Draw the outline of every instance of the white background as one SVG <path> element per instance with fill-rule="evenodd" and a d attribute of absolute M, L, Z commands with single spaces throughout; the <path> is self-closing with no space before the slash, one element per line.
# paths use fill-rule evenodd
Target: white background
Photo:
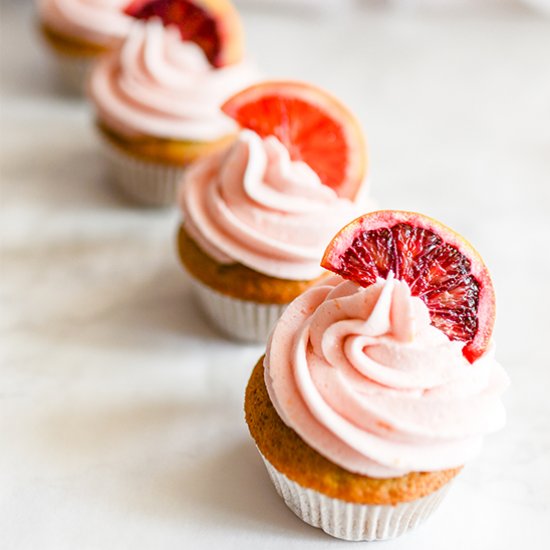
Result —
<path fill-rule="evenodd" d="M 188 285 L 173 253 L 178 212 L 139 211 L 112 194 L 106 182 L 86 104 L 58 94 L 36 32 L 32 9 L 23 2 L 3 2 L 1 18 L 1 219 L 0 542 L 2 549 L 70 549 L 321 548 L 345 545 L 298 521 L 273 491 L 243 423 L 242 400 L 247 376 L 263 349 L 225 341 L 207 326 L 191 300 Z M 314 15 L 297 9 L 289 13 L 247 7 L 244 14 L 250 50 L 266 74 L 311 80 L 338 94 L 358 115 L 370 139 L 372 192 L 382 206 L 424 211 L 457 229 L 475 244 L 493 272 L 498 298 L 497 353 L 514 383 L 504 398 L 510 418 L 506 430 L 488 438 L 482 455 L 467 467 L 430 523 L 381 549 L 539 549 L 547 539 L 550 510 L 550 359 L 549 348 L 550 126 L 550 22 L 518 7 L 448 14 L 370 8 Z"/>

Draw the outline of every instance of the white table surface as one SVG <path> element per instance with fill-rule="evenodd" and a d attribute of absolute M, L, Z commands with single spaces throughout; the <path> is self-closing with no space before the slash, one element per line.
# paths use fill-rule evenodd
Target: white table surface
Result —
<path fill-rule="evenodd" d="M 226 341 L 208 327 L 190 299 L 189 286 L 174 256 L 177 212 L 141 211 L 114 196 L 106 182 L 85 103 L 58 94 L 33 29 L 32 9 L 23 2 L 3 3 L 1 34 L 1 198 L 0 543 L 1 549 L 206 549 L 321 548 L 345 545 L 295 519 L 273 490 L 244 425 L 242 407 L 244 384 L 262 349 Z M 514 382 L 505 399 L 510 418 L 506 430 L 488 438 L 482 454 L 465 469 L 445 502 L 428 523 L 406 537 L 380 545 L 385 549 L 539 549 L 547 538 L 550 515 L 550 382 L 549 325 L 550 149 L 550 22 L 521 11 L 487 12 L 482 15 L 428 15 L 365 10 L 349 14 L 316 17 L 247 10 L 244 14 L 251 51 L 267 74 L 313 80 L 338 94 L 357 112 L 370 138 L 373 191 L 381 206 L 420 210 L 443 220 L 469 238 L 483 254 L 494 275 L 498 299 L 497 353 Z"/>

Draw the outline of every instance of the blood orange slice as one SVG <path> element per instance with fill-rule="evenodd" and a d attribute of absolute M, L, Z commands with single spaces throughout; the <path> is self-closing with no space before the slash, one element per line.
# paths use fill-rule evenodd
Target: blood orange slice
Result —
<path fill-rule="evenodd" d="M 268 81 L 250 87 L 240 92 L 231 98 L 222 106 L 222 110 L 237 121 L 242 127 L 252 130 L 263 137 L 272 135 L 278 138 L 289 151 L 292 159 L 304 161 L 317 173 L 324 184 L 332 188 L 342 197 L 355 198 L 364 180 L 366 169 L 366 150 L 365 141 L 359 124 L 351 112 L 339 101 L 325 92 L 309 84 L 287 81 Z"/>
<path fill-rule="evenodd" d="M 487 269 L 479 255 L 469 243 L 446 226 L 421 214 L 389 210 L 374 212 L 360 217 L 342 229 L 329 244 L 322 261 L 323 267 L 363 286 L 368 286 L 376 281 L 377 277 L 385 278 L 391 270 L 397 278 L 403 280 L 410 286 L 412 295 L 418 296 L 429 308 L 432 324 L 444 332 L 450 339 L 464 342 L 463 354 L 471 363 L 481 356 L 487 348 L 493 329 L 495 313 L 495 303 L 493 286 Z"/>
<path fill-rule="evenodd" d="M 174 25 L 178 28 L 183 40 L 193 41 L 201 47 L 209 61 L 215 67 L 220 67 L 239 62 L 242 58 L 244 49 L 242 26 L 237 12 L 229 0 L 134 0 L 124 9 L 125 13 L 137 19 L 146 20 L 155 17 L 160 18 L 165 26 Z"/>

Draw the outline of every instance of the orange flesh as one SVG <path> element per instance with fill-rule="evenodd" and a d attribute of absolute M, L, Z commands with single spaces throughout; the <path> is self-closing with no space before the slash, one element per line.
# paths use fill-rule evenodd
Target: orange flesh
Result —
<path fill-rule="evenodd" d="M 213 66 L 217 67 L 221 65 L 220 58 L 221 46 L 220 35 L 218 31 L 216 22 L 207 11 L 201 8 L 194 3 L 187 0 L 155 0 L 148 2 L 141 0 L 136 0 L 125 9 L 125 13 L 137 19 L 147 20 L 153 17 L 159 17 L 165 26 L 176 25 L 183 40 L 193 41 L 203 50 L 209 61 Z"/>
<path fill-rule="evenodd" d="M 325 113 L 314 105 L 298 98 L 281 96 L 273 94 L 264 96 L 257 100 L 240 106 L 236 113 L 230 113 L 240 125 L 253 131 L 264 137 L 272 135 L 278 138 L 289 151 L 292 159 L 304 161 L 317 173 L 324 184 L 336 190 L 342 185 L 347 175 L 346 171 L 349 161 L 348 147 L 342 127 Z"/>
<path fill-rule="evenodd" d="M 342 230 L 328 247 L 322 262 L 323 267 L 363 286 L 368 286 L 374 283 L 378 277 L 386 278 L 391 270 L 397 278 L 407 282 L 413 295 L 419 297 L 428 307 L 432 323 L 451 339 L 464 342 L 463 354 L 471 363 L 483 354 L 489 341 L 494 320 L 494 296 L 488 272 L 473 250 L 470 256 L 466 246 L 461 246 L 451 238 L 449 243 L 445 239 L 445 234 L 432 227 L 414 225 L 414 214 L 407 215 L 408 220 L 391 220 L 392 212 L 380 212 L 360 218 Z M 377 224 L 369 229 L 369 219 L 378 220 L 383 219 L 387 217 L 387 225 Z M 426 218 L 416 215 L 421 220 Z"/>

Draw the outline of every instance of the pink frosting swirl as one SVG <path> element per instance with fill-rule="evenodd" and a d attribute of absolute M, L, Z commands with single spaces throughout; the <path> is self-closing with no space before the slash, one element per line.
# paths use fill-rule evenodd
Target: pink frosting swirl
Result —
<path fill-rule="evenodd" d="M 263 139 L 253 132 L 246 130 L 241 132 L 237 141 L 228 151 L 204 159 L 189 170 L 181 188 L 180 204 L 185 215 L 184 223 L 188 232 L 203 249 L 220 263 L 240 263 L 257 271 L 274 277 L 293 280 L 311 280 L 324 273 L 319 263 L 327 243 L 339 228 L 356 217 L 361 209 L 352 201 L 338 197 L 332 189 L 322 184 L 315 172 L 306 163 L 291 160 L 287 149 L 274 136 Z"/>
<path fill-rule="evenodd" d="M 108 46 L 125 37 L 129 31 L 133 19 L 122 12 L 130 0 L 38 0 L 37 4 L 40 16 L 43 22 L 58 32 L 66 36 L 78 38 L 84 41 L 99 45 Z"/>
<path fill-rule="evenodd" d="M 463 357 L 460 342 L 451 342 L 443 332 L 431 325 L 427 308 L 419 298 L 411 297 L 407 283 L 395 279 L 391 276 L 365 289 L 338 276 L 305 292 L 289 306 L 274 329 L 265 357 L 265 381 L 271 400 L 282 420 L 299 434 L 305 442 L 325 457 L 349 471 L 380 478 L 400 476 L 414 471 L 434 471 L 461 466 L 480 450 L 483 435 L 501 428 L 506 420 L 500 396 L 508 384 L 508 378 L 501 366 L 495 361 L 492 348 L 472 365 Z"/>
<path fill-rule="evenodd" d="M 148 135 L 156 137 L 195 141 L 214 141 L 237 131 L 236 123 L 220 110 L 221 104 L 232 94 L 255 81 L 257 77 L 255 69 L 246 62 L 219 69 L 212 68 L 200 47 L 191 42 L 181 40 L 177 27 L 164 27 L 158 19 L 152 19 L 147 22 L 135 21 L 128 37 L 121 48 L 98 63 L 91 75 L 89 91 L 101 119 L 111 127 L 126 135 Z"/>

